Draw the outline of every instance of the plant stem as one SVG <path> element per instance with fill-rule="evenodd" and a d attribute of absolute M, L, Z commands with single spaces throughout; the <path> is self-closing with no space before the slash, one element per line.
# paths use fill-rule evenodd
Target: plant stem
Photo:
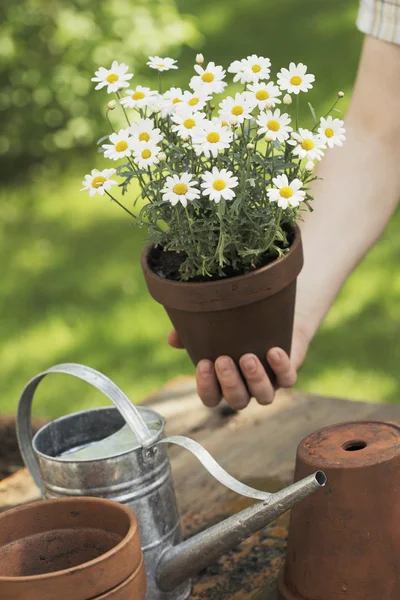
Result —
<path fill-rule="evenodd" d="M 329 110 L 322 118 L 326 118 L 333 110 L 334 109 L 341 98 L 339 97 L 338 97 L 332 106 Z M 320 123 L 319 121 L 313 128 L 312 131 L 314 131 Z"/>
<path fill-rule="evenodd" d="M 129 126 L 130 128 L 131 124 L 128 117 L 127 113 L 123 105 L 121 105 L 123 111 L 126 119 Z M 121 96 L 119 91 L 116 92 L 119 99 L 121 99 Z"/>
<path fill-rule="evenodd" d="M 108 113 L 110 112 L 108 108 L 106 112 L 106 117 L 110 126 L 111 129 L 114 134 L 115 132 L 115 131 L 109 117 L 109 114 Z"/>
<path fill-rule="evenodd" d="M 225 205 L 225 200 L 221 199 L 219 203 L 218 210 L 218 215 L 220 223 L 220 232 L 219 239 L 216 251 L 216 255 L 219 259 L 219 265 L 223 268 L 224 262 L 224 255 L 223 257 L 224 249 L 224 238 L 223 221 L 223 217 Z"/>
<path fill-rule="evenodd" d="M 126 212 L 132 217 L 135 219 L 137 219 L 137 217 L 122 204 L 106 190 L 105 191 L 105 192 L 110 198 L 113 201 L 118 205 Z"/>
<path fill-rule="evenodd" d="M 280 225 L 280 221 L 282 216 L 283 209 L 279 208 L 276 219 L 276 224 L 274 228 L 274 232 L 272 236 L 270 238 L 267 245 L 264 250 L 264 252 L 267 252 L 272 244 L 276 236 L 276 233 Z M 271 225 L 270 231 L 272 230 L 272 226 Z"/>
<path fill-rule="evenodd" d="M 299 94 L 297 94 L 296 97 L 296 130 L 298 130 L 298 125 L 299 107 Z"/>

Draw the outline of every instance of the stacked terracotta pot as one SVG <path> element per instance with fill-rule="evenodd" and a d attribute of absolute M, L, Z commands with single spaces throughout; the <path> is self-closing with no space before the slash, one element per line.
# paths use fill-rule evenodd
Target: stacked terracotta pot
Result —
<path fill-rule="evenodd" d="M 95 498 L 68 498 L 40 502 L 8 511 L 0 515 L 0 600 L 143 600 L 146 592 L 145 572 L 136 517 L 129 509 L 113 501 Z"/>

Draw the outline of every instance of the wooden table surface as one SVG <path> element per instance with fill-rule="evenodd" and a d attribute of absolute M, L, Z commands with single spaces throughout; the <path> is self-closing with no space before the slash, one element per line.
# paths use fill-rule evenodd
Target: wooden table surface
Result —
<path fill-rule="evenodd" d="M 344 421 L 369 419 L 400 422 L 400 406 L 350 401 L 293 392 L 280 391 L 271 407 L 261 407 L 254 400 L 243 412 L 231 414 L 219 408 L 211 410 L 204 407 L 196 395 L 194 378 L 178 378 L 148 399 L 147 404 L 163 415 L 167 422 L 167 434 L 187 435 L 199 441 L 227 471 L 240 480 L 254 487 L 268 491 L 276 491 L 289 484 L 292 478 L 297 444 L 308 434 L 324 426 Z M 287 533 L 288 515 L 284 515 L 273 524 L 253 536 L 195 578 L 191 600 L 246 600 L 256 598 L 267 600 L 275 598 L 274 583 L 283 561 Z M 177 497 L 185 536 L 189 536 L 250 505 L 253 501 L 239 497 L 216 482 L 195 458 L 185 450 L 170 447 L 170 455 Z M 6 507 L 32 500 L 39 496 L 25 469 L 0 482 L 0 506 Z"/>

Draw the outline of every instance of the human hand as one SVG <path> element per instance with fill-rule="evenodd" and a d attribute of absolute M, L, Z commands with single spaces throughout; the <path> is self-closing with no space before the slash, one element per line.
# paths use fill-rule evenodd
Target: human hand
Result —
<path fill-rule="evenodd" d="M 227 356 L 221 356 L 213 363 L 209 360 L 203 360 L 199 362 L 196 369 L 197 391 L 203 403 L 208 407 L 216 407 L 223 397 L 233 410 L 241 410 L 247 406 L 251 397 L 255 398 L 259 404 L 264 405 L 270 404 L 274 400 L 275 389 L 259 359 L 254 354 L 245 354 L 240 359 L 240 366 L 248 387 L 248 390 L 233 360 Z M 271 348 L 267 354 L 267 360 L 277 377 L 277 387 L 291 388 L 297 381 L 297 372 L 304 360 L 310 341 L 305 327 L 295 323 L 293 334 L 291 358 L 280 348 Z M 176 331 L 172 330 L 168 336 L 168 343 L 175 348 L 183 348 Z"/>

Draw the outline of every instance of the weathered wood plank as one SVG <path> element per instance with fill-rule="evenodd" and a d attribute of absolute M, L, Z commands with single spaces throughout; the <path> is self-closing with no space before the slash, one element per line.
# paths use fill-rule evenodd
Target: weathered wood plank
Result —
<path fill-rule="evenodd" d="M 194 378 L 178 378 L 146 400 L 147 404 L 163 415 L 167 422 L 167 433 L 187 435 L 201 442 L 230 474 L 253 486 L 273 492 L 289 483 L 292 477 L 297 445 L 309 433 L 327 425 L 344 421 L 370 419 L 400 422 L 400 406 L 357 402 L 284 391 L 280 391 L 272 406 L 261 407 L 254 400 L 244 412 L 227 415 L 219 408 L 211 410 L 204 407 L 197 396 Z M 287 524 L 287 514 L 272 525 L 242 544 L 240 548 L 224 557 L 196 579 L 191 600 L 249 600 L 264 586 L 271 588 L 283 561 Z M 176 489 L 185 534 L 190 535 L 248 506 L 252 502 L 236 496 L 215 482 L 194 457 L 184 450 L 170 447 L 170 454 Z M 0 507 L 9 507 L 38 498 L 38 490 L 24 468 L 0 483 Z M 261 597 L 265 600 L 272 600 L 273 593 L 267 592 Z"/>

